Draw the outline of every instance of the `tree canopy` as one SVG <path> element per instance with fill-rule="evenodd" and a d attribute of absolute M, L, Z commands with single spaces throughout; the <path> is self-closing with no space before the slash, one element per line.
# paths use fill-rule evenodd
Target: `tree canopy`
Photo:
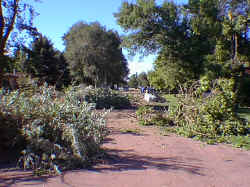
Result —
<path fill-rule="evenodd" d="M 121 40 L 117 32 L 111 31 L 113 30 L 108 30 L 97 22 L 92 23 L 88 24 L 83 22 L 78 22 L 71 27 L 69 31 L 65 34 L 63 38 L 66 46 L 65 56 L 70 66 L 70 71 L 72 76 L 76 81 L 80 82 L 84 82 L 91 83 L 97 85 L 107 85 L 120 83 L 124 82 L 124 79 L 128 74 L 127 60 L 125 58 L 122 53 L 122 49 L 120 48 Z"/>
<path fill-rule="evenodd" d="M 137 74 L 132 74 L 134 75 L 131 75 L 128 81 L 128 86 L 132 88 L 138 88 L 139 84 L 138 86 L 139 82 L 138 84 L 138 78 Z"/>
<path fill-rule="evenodd" d="M 24 61 L 22 65 L 25 72 L 46 82 L 53 85 L 62 86 L 62 84 L 65 84 L 69 82 L 69 74 L 66 61 L 62 53 L 54 48 L 52 42 L 45 36 L 39 35 L 41 36 L 35 39 L 34 40 L 31 45 L 31 49 L 24 49 L 24 50 L 28 55 L 27 59 Z M 19 53 L 22 52 L 21 50 Z"/>
<path fill-rule="evenodd" d="M 148 77 L 146 72 L 143 72 L 139 74 L 137 78 L 138 80 L 138 85 L 144 87 L 150 86 L 149 85 Z"/>
<path fill-rule="evenodd" d="M 155 73 L 151 73 L 149 79 L 161 87 L 173 89 L 179 84 L 191 80 L 197 80 L 202 76 L 208 74 L 215 77 L 222 76 L 231 76 L 234 66 L 238 66 L 247 65 L 250 61 L 250 34 L 249 30 L 250 20 L 250 0 L 189 0 L 187 4 L 182 5 L 178 5 L 171 1 L 165 1 L 159 6 L 155 0 L 136 0 L 131 3 L 127 2 L 123 3 L 118 13 L 115 14 L 118 24 L 128 33 L 123 39 L 122 45 L 129 50 L 130 54 L 141 53 L 142 55 L 157 54 L 158 58 L 155 62 Z"/>

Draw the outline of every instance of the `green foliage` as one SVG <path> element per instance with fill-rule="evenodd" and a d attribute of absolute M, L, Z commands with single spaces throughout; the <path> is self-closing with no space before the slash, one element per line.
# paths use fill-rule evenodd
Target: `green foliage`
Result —
<path fill-rule="evenodd" d="M 58 87 L 62 87 L 63 85 L 67 85 L 67 84 L 70 80 L 69 74 L 68 65 L 65 60 L 62 53 L 54 48 L 52 43 L 51 42 L 47 37 L 40 35 L 40 37 L 35 39 L 32 43 L 32 46 L 30 50 L 28 49 L 24 49 L 28 55 L 28 59 L 24 61 L 22 65 L 25 72 L 43 81 L 46 81 L 48 84 L 55 85 Z M 18 52 L 21 53 L 22 51 Z"/>
<path fill-rule="evenodd" d="M 19 161 L 19 164 L 26 169 L 29 168 L 37 171 L 42 170 L 47 170 L 59 173 L 63 170 L 84 167 L 88 165 L 97 157 L 100 152 L 100 146 L 107 132 L 105 125 L 105 121 L 104 117 L 106 112 L 97 112 L 92 110 L 92 106 L 84 102 L 79 102 L 76 92 L 74 87 L 65 93 L 64 98 L 57 98 L 55 88 L 53 87 L 44 86 L 38 87 L 35 94 L 31 96 L 24 91 L 17 91 L 13 92 L 9 95 L 0 95 L 1 100 L 0 104 L 1 128 L 7 124 L 14 126 L 18 132 L 16 136 L 20 136 L 24 139 L 23 143 L 25 148 Z M 13 137 L 11 129 L 6 130 L 10 140 Z M 13 141 L 20 141 L 15 137 Z"/>
<path fill-rule="evenodd" d="M 172 126 L 173 124 L 172 120 L 169 120 L 168 117 L 167 119 L 165 115 L 159 112 L 157 112 L 157 114 L 153 117 L 151 121 L 152 123 L 153 124 L 157 126 Z"/>
<path fill-rule="evenodd" d="M 149 125 L 153 125 L 152 123 L 152 119 L 154 115 L 154 111 L 152 107 L 148 106 L 141 106 L 141 108 L 140 106 L 136 112 L 136 115 L 139 121 L 139 124 L 147 126 Z"/>
<path fill-rule="evenodd" d="M 228 139 L 229 144 L 230 143 L 235 147 L 239 148 L 243 148 L 247 150 L 250 150 L 250 137 L 249 135 L 247 136 L 233 136 Z"/>
<path fill-rule="evenodd" d="M 13 61 L 10 57 L 6 56 L 1 56 L 0 54 L 0 75 L 4 75 L 3 74 L 8 72 L 12 72 L 13 68 Z"/>
<path fill-rule="evenodd" d="M 197 96 L 191 95 L 192 91 L 188 92 L 190 95 L 185 95 L 181 97 L 176 109 L 170 111 L 170 118 L 178 127 L 177 132 L 182 135 L 189 137 L 195 137 L 202 140 L 206 140 L 211 141 L 215 140 L 219 137 L 222 137 L 234 135 L 244 135 L 248 133 L 247 122 L 238 118 L 235 112 L 236 99 L 237 95 L 234 91 L 235 81 L 232 79 L 219 79 L 214 81 L 211 92 L 208 96 L 204 97 L 202 93 L 198 99 Z M 202 86 L 196 90 L 203 89 Z M 205 86 L 207 83 L 205 80 Z"/>
<path fill-rule="evenodd" d="M 138 84 L 139 86 L 148 87 L 149 86 L 149 82 L 147 77 L 147 73 L 143 72 L 139 74 L 137 78 L 138 80 Z"/>
<path fill-rule="evenodd" d="M 168 106 L 168 110 L 175 110 L 173 109 L 177 108 L 178 102 L 179 102 L 178 95 L 171 94 L 167 94 L 162 96 L 166 99 Z"/>
<path fill-rule="evenodd" d="M 137 111 L 136 110 L 136 115 L 139 121 L 139 124 L 147 126 L 151 125 L 162 126 L 166 126 L 172 123 L 171 122 L 171 121 L 163 115 L 162 111 L 157 111 L 155 106 L 146 106 L 148 105 L 139 107 Z"/>
<path fill-rule="evenodd" d="M 137 74 L 132 74 L 134 75 L 130 75 L 132 76 L 130 77 L 128 82 L 128 86 L 132 88 L 138 88 L 139 85 L 138 78 Z"/>
<path fill-rule="evenodd" d="M 167 87 L 165 83 L 165 80 L 163 76 L 162 78 L 162 74 L 158 74 L 160 73 L 156 71 L 151 71 L 148 73 L 148 77 L 150 85 L 157 89 L 158 90 L 165 90 Z"/>
<path fill-rule="evenodd" d="M 105 108 L 107 109 L 111 108 L 118 109 L 126 109 L 130 107 L 131 105 L 129 98 L 125 95 L 120 94 L 118 91 L 114 91 L 110 89 L 96 88 L 98 89 L 91 89 L 87 92 L 85 96 L 85 100 L 89 103 L 95 103 L 97 109 L 101 109 Z"/>
<path fill-rule="evenodd" d="M 92 23 L 88 24 L 83 22 L 78 22 L 71 27 L 69 31 L 65 34 L 63 38 L 66 46 L 65 55 L 66 59 L 70 66 L 70 72 L 74 79 L 80 83 L 86 83 L 98 86 L 101 85 L 109 85 L 123 83 L 125 78 L 128 73 L 127 61 L 123 55 L 120 46 L 121 40 L 117 32 L 111 31 L 113 30 L 108 30 L 97 22 Z"/>
<path fill-rule="evenodd" d="M 238 116 L 243 119 L 248 120 L 246 121 L 250 122 L 250 108 L 238 108 L 237 111 L 236 110 Z"/>
<path fill-rule="evenodd" d="M 15 150 L 15 151 L 17 155 L 16 156 L 20 155 L 20 151 L 22 151 L 25 147 L 26 144 L 25 139 L 21 132 L 22 128 L 19 124 L 21 123 L 19 123 L 22 119 L 17 115 L 11 115 L 13 114 L 9 113 L 10 114 L 4 113 L 4 105 L 2 102 L 0 105 L 0 135 L 1 133 L 0 140 L 0 149 L 3 150 L 7 151 L 8 150 Z M 0 95 L 1 95 L 2 98 L 2 92 Z"/>
<path fill-rule="evenodd" d="M 119 11 L 115 16 L 119 25 L 129 34 L 124 37 L 122 45 L 128 49 L 131 54 L 139 52 L 143 55 L 158 53 L 158 57 L 155 62 L 155 69 L 148 76 L 151 85 L 158 89 L 173 91 L 178 90 L 180 85 L 192 80 L 198 80 L 204 75 L 214 79 L 221 77 L 231 78 L 238 74 L 237 70 L 240 65 L 248 63 L 250 59 L 249 46 L 249 12 L 249 0 L 231 1 L 224 1 L 223 3 L 217 0 L 201 0 L 203 1 L 191 0 L 186 4 L 178 5 L 173 2 L 165 1 L 161 4 L 156 4 L 156 1 L 146 0 L 138 0 L 130 3 L 124 2 Z"/>
<path fill-rule="evenodd" d="M 195 74 L 188 66 L 188 65 L 187 61 L 185 67 L 183 66 L 182 61 L 177 58 L 166 56 L 168 54 L 160 53 L 157 59 L 154 63 L 155 67 L 154 71 L 149 74 L 149 76 L 150 84 L 156 88 L 163 90 L 173 91 L 178 89 L 180 84 L 182 84 L 191 79 L 195 79 Z"/>
<path fill-rule="evenodd" d="M 249 108 L 250 104 L 250 99 L 249 95 L 250 91 L 250 77 L 244 76 L 246 77 L 242 77 L 241 81 L 240 79 L 239 94 L 239 100 L 240 104 L 244 106 L 248 106 Z"/>
<path fill-rule="evenodd" d="M 118 24 L 126 31 L 131 31 L 129 35 L 123 38 L 123 46 L 127 48 L 131 54 L 135 54 L 137 52 L 142 52 L 143 54 L 147 54 L 156 52 L 161 46 L 171 43 L 177 43 L 179 39 L 179 35 L 181 28 L 179 31 L 178 27 L 181 23 L 180 22 L 180 9 L 174 3 L 165 1 L 162 6 L 158 6 L 154 0 L 138 0 L 132 3 L 127 2 L 123 2 L 122 6 L 118 13 L 115 14 Z"/>

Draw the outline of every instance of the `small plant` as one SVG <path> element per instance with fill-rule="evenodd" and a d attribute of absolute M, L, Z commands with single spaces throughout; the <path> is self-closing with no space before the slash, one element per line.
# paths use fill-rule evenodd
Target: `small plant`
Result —
<path fill-rule="evenodd" d="M 172 126 L 173 124 L 172 120 L 168 119 L 170 118 L 163 117 L 165 116 L 161 113 L 157 113 L 152 119 L 151 121 L 152 123 L 153 124 L 157 126 Z"/>
<path fill-rule="evenodd" d="M 139 121 L 139 124 L 147 126 L 149 125 L 153 125 L 152 120 L 155 114 L 155 110 L 154 112 L 153 107 L 149 106 L 142 106 L 136 111 L 136 115 Z"/>

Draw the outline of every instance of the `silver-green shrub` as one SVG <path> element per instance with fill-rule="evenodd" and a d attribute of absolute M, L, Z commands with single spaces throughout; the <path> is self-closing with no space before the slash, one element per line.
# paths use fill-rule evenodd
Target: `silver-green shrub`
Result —
<path fill-rule="evenodd" d="M 65 93 L 64 97 L 57 98 L 55 89 L 45 85 L 36 89 L 36 93 L 32 96 L 27 97 L 27 93 L 24 91 L 15 91 L 8 95 L 1 94 L 0 101 L 0 109 L 1 116 L 9 116 L 9 119 L 15 119 L 18 127 L 20 127 L 21 134 L 25 137 L 26 147 L 23 151 L 19 162 L 25 169 L 30 168 L 36 170 L 50 170 L 59 172 L 66 169 L 81 168 L 90 164 L 97 156 L 100 152 L 100 146 L 104 138 L 107 134 L 105 123 L 105 111 L 95 111 L 91 105 L 84 102 L 80 102 L 77 96 L 75 87 L 73 87 Z"/>
<path fill-rule="evenodd" d="M 111 108 L 118 109 L 127 109 L 132 106 L 131 105 L 129 98 L 125 95 L 123 95 L 118 91 L 113 90 L 109 89 L 99 88 L 95 88 L 97 89 L 91 89 L 87 90 L 85 97 L 86 101 L 90 103 L 95 103 L 97 109 L 103 109 L 103 108 L 107 109 Z"/>

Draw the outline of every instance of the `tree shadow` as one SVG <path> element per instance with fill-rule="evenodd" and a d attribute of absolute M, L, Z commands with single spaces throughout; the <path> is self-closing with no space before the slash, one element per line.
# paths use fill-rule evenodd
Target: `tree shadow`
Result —
<path fill-rule="evenodd" d="M 115 150 L 109 149 L 105 151 L 107 152 L 107 153 L 105 158 L 103 162 L 106 163 L 102 166 L 100 166 L 92 168 L 91 170 L 97 172 L 103 172 L 108 171 L 117 172 L 134 170 L 138 170 L 155 169 L 164 171 L 177 170 L 178 170 L 190 173 L 195 175 L 204 176 L 202 172 L 203 167 L 199 166 L 201 160 L 191 158 L 169 157 L 150 157 L 152 156 L 139 155 L 135 154 L 133 150 Z"/>
<path fill-rule="evenodd" d="M 18 183 L 24 183 L 22 182 L 28 183 L 34 186 L 37 185 L 46 183 L 50 177 L 48 176 L 33 176 L 35 175 L 31 172 L 25 172 L 21 170 L 11 170 L 13 171 L 4 172 L 0 171 L 0 187 L 10 187 Z"/>

